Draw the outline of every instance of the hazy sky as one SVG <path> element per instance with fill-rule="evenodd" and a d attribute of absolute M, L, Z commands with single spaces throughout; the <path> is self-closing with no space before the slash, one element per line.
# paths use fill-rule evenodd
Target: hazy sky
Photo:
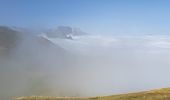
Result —
<path fill-rule="evenodd" d="M 55 27 L 61 25 L 66 25 L 80 28 L 87 32 L 93 33 L 106 34 L 170 34 L 170 1 L 168 0 L 0 0 L 0 24 L 3 25 L 15 26 L 28 27 Z"/>

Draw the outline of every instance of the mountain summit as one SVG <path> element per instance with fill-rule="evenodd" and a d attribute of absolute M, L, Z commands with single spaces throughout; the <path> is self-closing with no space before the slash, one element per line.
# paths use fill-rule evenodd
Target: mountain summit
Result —
<path fill-rule="evenodd" d="M 72 28 L 68 26 L 60 26 L 55 29 L 51 29 L 45 32 L 46 35 L 51 38 L 61 38 L 72 39 L 72 36 L 76 36 L 88 34 L 82 31 L 78 28 Z"/>

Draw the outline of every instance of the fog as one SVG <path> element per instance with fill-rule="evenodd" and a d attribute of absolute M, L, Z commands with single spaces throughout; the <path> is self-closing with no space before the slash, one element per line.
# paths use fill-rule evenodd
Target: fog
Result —
<path fill-rule="evenodd" d="M 31 36 L 27 35 L 23 35 L 16 47 L 4 52 L 0 57 L 0 99 L 8 99 L 13 97 L 26 96 L 38 95 L 45 96 L 78 96 L 82 97 L 91 96 L 100 96 L 139 91 L 158 88 L 166 87 L 170 86 L 169 72 L 170 68 L 170 36 L 166 36 L 154 35 L 150 36 L 146 35 L 140 36 L 119 36 L 91 35 L 73 36 L 73 39 L 50 38 L 44 35 Z"/>

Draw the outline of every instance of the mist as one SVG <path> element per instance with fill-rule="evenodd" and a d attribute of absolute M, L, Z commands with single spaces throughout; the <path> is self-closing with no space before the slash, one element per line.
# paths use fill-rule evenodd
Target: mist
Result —
<path fill-rule="evenodd" d="M 170 80 L 168 79 L 170 67 L 169 68 L 170 62 L 170 36 L 155 35 L 131 36 L 115 36 L 95 35 L 91 35 L 73 36 L 72 39 L 68 39 L 49 37 L 43 34 L 35 35 L 24 34 L 20 36 L 15 47 L 9 50 L 3 49 L 1 53 L 0 58 L 0 99 L 6 100 L 14 97 L 25 96 L 39 95 L 44 96 L 78 96 L 82 97 L 110 95 L 115 94 L 122 93 L 126 93 L 170 86 Z"/>

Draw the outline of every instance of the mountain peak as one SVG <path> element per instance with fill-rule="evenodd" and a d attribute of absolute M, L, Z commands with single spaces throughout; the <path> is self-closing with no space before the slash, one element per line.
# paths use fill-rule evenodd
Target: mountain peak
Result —
<path fill-rule="evenodd" d="M 82 31 L 78 28 L 74 28 L 67 26 L 59 26 L 55 29 L 51 29 L 46 32 L 46 34 L 48 37 L 59 38 L 63 38 L 72 39 L 72 36 L 83 35 L 87 34 L 86 33 Z"/>

